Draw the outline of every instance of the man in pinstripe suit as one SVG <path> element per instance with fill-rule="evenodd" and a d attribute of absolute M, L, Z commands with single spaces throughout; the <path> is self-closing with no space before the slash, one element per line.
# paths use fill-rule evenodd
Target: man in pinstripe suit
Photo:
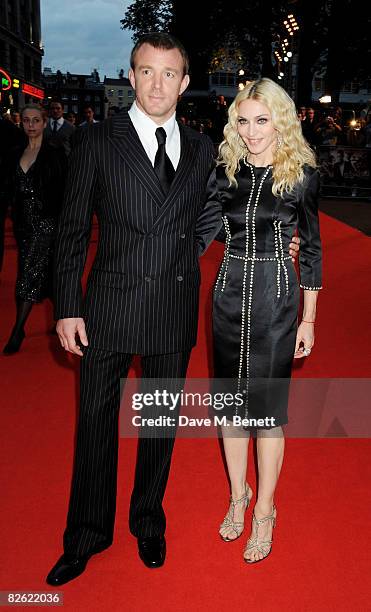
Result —
<path fill-rule="evenodd" d="M 119 380 L 126 377 L 133 355 L 141 355 L 143 378 L 185 378 L 191 350 L 196 342 L 200 275 L 195 234 L 196 221 L 201 209 L 206 182 L 213 162 L 213 146 L 208 138 L 175 121 L 177 98 L 188 86 L 188 58 L 183 46 L 169 34 L 146 34 L 133 49 L 129 76 L 136 93 L 136 101 L 131 109 L 82 131 L 71 156 L 67 189 L 56 248 L 56 304 L 57 332 L 64 349 L 81 357 L 80 408 L 74 469 L 67 524 L 64 536 L 64 553 L 47 577 L 48 584 L 61 585 L 82 573 L 90 556 L 107 548 L 112 542 L 115 516 L 118 439 Z M 138 539 L 139 556 L 148 567 L 160 567 L 165 559 L 165 516 L 162 503 L 169 472 L 174 438 L 143 438 L 139 439 L 135 479 L 130 508 L 130 530 Z M 93 201 L 99 223 L 99 241 L 96 257 L 89 277 L 86 297 L 82 298 L 81 281 L 93 215 Z M 171 170 L 164 178 L 164 166 L 158 170 L 158 153 L 161 147 L 160 137 L 166 150 L 166 168 Z"/>

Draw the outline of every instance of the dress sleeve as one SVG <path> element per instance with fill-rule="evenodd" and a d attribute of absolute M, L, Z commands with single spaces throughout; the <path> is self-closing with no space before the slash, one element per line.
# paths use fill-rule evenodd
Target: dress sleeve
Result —
<path fill-rule="evenodd" d="M 319 171 L 310 169 L 306 174 L 301 190 L 301 195 L 299 199 L 298 218 L 298 228 L 300 240 L 300 253 L 299 258 L 300 280 L 300 287 L 304 289 L 316 291 L 322 288 L 322 251 L 319 224 L 318 207 L 320 180 Z"/>
<path fill-rule="evenodd" d="M 203 255 L 214 239 L 223 240 L 222 231 L 223 226 L 222 219 L 222 204 L 220 200 L 216 174 L 216 167 L 211 172 L 206 189 L 205 204 L 197 220 L 196 227 L 196 240 L 198 247 L 199 255 Z"/>

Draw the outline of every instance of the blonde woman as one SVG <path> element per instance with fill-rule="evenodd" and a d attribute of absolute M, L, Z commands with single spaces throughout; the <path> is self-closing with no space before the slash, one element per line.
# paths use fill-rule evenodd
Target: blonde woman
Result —
<path fill-rule="evenodd" d="M 214 363 L 216 379 L 230 379 L 242 398 L 229 410 L 223 431 L 223 440 L 231 487 L 230 505 L 219 532 L 224 541 L 229 542 L 239 538 L 244 528 L 244 515 L 254 492 L 246 481 L 249 434 L 257 435 L 258 488 L 252 521 L 252 530 L 244 551 L 244 560 L 249 563 L 261 561 L 270 553 L 277 512 L 274 503 L 274 496 L 284 456 L 284 440 L 282 426 L 287 423 L 287 396 L 293 358 L 308 357 L 314 345 L 314 329 L 318 291 L 321 287 L 321 247 L 318 218 L 319 177 L 313 152 L 303 138 L 294 103 L 284 90 L 270 79 L 263 78 L 249 84 L 239 93 L 229 109 L 229 118 L 224 130 L 224 140 L 220 146 L 218 163 L 209 181 L 207 203 L 199 223 L 200 241 L 204 248 L 218 232 L 222 217 L 225 233 L 225 254 L 215 283 L 213 309 Z M 290 240 L 297 228 L 300 236 L 300 286 L 304 291 L 304 307 L 302 319 L 298 326 L 299 284 L 289 250 Z"/>

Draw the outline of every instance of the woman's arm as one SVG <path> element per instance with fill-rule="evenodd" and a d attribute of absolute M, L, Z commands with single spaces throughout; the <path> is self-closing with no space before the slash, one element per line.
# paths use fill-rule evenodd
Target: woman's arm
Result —
<path fill-rule="evenodd" d="M 214 168 L 211 173 L 207 184 L 205 198 L 205 205 L 197 219 L 195 236 L 199 251 L 199 255 L 203 255 L 214 239 L 218 236 L 220 240 L 220 233 L 223 227 L 222 220 L 222 204 L 220 200 L 216 175 L 216 168 Z"/>
<path fill-rule="evenodd" d="M 316 308 L 318 296 L 318 292 L 322 287 L 322 251 L 319 226 L 318 207 L 320 181 L 319 172 L 309 168 L 302 188 L 298 211 L 299 222 L 298 226 L 301 245 L 299 262 L 300 274 L 300 285 L 304 290 L 304 306 L 302 320 L 298 329 L 294 356 L 298 358 L 308 356 L 314 344 L 314 325 L 316 317 Z"/>

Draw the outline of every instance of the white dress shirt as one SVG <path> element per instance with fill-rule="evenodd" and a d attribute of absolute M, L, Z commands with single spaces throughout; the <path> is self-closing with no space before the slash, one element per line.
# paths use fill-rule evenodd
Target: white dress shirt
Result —
<path fill-rule="evenodd" d="M 176 170 L 180 159 L 181 150 L 180 141 L 180 133 L 178 124 L 175 118 L 175 113 L 162 125 L 160 126 L 138 108 L 135 101 L 128 112 L 135 129 L 142 144 L 153 166 L 158 146 L 158 142 L 155 134 L 157 127 L 164 127 L 167 136 L 165 148 L 168 156 L 175 170 Z"/>
<path fill-rule="evenodd" d="M 49 119 L 50 123 L 50 127 L 53 132 L 54 125 L 54 121 L 57 121 L 57 131 L 61 128 L 64 122 L 64 118 L 62 117 L 58 118 L 60 119 L 55 120 L 52 118 Z"/>

